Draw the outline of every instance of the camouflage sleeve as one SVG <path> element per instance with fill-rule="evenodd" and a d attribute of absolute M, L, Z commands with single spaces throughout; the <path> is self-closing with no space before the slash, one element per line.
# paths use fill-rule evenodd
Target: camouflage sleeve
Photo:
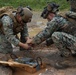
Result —
<path fill-rule="evenodd" d="M 13 35 L 13 24 L 12 19 L 8 16 L 3 16 L 1 20 L 2 20 L 4 30 L 5 36 L 8 41 L 16 46 L 18 45 L 20 41 L 17 39 L 15 35 Z"/>
<path fill-rule="evenodd" d="M 46 24 L 48 24 L 46 28 L 40 32 L 34 37 L 33 42 L 35 44 L 39 44 L 48 38 L 52 36 L 50 35 L 54 34 L 52 33 L 58 30 L 60 28 L 64 26 L 67 21 L 63 18 L 61 17 L 54 17 L 52 21 L 51 19 L 51 21 Z"/>
<path fill-rule="evenodd" d="M 28 32 L 28 28 L 26 23 L 24 26 L 24 28 L 22 32 L 23 37 L 28 37 L 29 36 Z"/>

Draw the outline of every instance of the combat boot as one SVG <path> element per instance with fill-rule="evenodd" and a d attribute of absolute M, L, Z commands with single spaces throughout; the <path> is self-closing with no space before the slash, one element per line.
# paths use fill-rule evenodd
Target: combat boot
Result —
<path fill-rule="evenodd" d="M 62 60 L 55 63 L 55 68 L 58 69 L 65 69 L 71 67 L 76 67 L 76 59 L 72 56 L 68 56 L 70 57 L 62 57 Z"/>
<path fill-rule="evenodd" d="M 63 53 L 62 51 L 60 55 L 61 59 L 62 60 L 57 60 L 59 61 L 55 63 L 55 68 L 60 69 L 64 69 L 70 67 L 75 67 L 76 65 L 76 59 L 75 59 L 70 51 L 63 51 Z"/>
<path fill-rule="evenodd" d="M 60 52 L 60 56 L 64 58 L 68 58 L 72 56 L 72 52 L 69 50 L 64 50 Z"/>

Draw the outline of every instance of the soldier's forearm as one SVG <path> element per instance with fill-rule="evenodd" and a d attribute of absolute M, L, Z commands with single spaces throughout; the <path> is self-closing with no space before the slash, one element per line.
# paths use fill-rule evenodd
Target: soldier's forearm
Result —
<path fill-rule="evenodd" d="M 28 49 L 27 46 L 28 45 L 21 42 L 19 42 L 19 46 L 23 48 Z"/>
<path fill-rule="evenodd" d="M 23 43 L 19 42 L 19 46 L 23 47 L 25 45 Z"/>

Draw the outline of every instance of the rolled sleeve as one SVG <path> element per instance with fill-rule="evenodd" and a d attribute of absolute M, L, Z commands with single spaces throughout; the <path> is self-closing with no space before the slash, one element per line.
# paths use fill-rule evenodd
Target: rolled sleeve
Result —
<path fill-rule="evenodd" d="M 66 22 L 66 20 L 64 18 L 60 17 L 54 17 L 52 21 L 51 19 L 51 21 L 47 23 L 47 27 L 36 35 L 33 40 L 34 45 L 35 44 L 39 44 L 50 37 L 51 37 L 52 34 L 60 28 L 62 28 Z"/>

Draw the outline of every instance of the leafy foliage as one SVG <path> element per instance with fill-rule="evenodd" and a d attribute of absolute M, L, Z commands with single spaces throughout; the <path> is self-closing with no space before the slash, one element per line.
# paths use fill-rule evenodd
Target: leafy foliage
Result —
<path fill-rule="evenodd" d="M 48 2 L 55 2 L 59 4 L 60 5 L 60 9 L 65 9 L 69 8 L 69 2 L 68 4 L 66 0 L 0 0 L 0 7 L 7 6 L 12 6 L 16 8 L 16 7 L 21 6 L 28 6 L 28 5 L 35 10 L 39 10 L 44 8 L 44 7 L 47 3 Z"/>

